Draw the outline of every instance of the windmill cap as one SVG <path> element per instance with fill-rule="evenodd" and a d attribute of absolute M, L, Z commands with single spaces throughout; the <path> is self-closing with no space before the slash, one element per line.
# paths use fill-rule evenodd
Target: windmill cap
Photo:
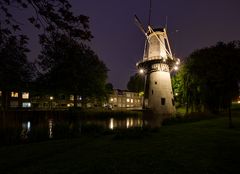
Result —
<path fill-rule="evenodd" d="M 153 31 L 156 32 L 164 32 L 164 28 L 153 28 Z M 150 33 L 148 30 L 147 34 L 149 35 Z"/>

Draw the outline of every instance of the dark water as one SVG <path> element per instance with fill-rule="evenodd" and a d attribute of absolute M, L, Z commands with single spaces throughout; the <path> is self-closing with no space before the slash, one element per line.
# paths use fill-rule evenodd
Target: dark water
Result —
<path fill-rule="evenodd" d="M 99 134 L 103 133 L 107 131 L 109 132 L 120 129 L 141 128 L 147 126 L 152 126 L 156 127 L 160 125 L 156 119 L 147 119 L 140 115 L 128 115 L 124 114 L 116 117 L 106 116 L 91 116 L 87 117 L 77 114 L 73 114 L 58 112 L 60 113 L 54 112 L 13 112 L 6 114 L 1 114 L 0 119 L 0 136 L 1 140 L 0 144 L 12 144 L 28 142 L 32 142 L 41 141 L 49 139 L 56 139 L 78 137 L 85 134 Z"/>

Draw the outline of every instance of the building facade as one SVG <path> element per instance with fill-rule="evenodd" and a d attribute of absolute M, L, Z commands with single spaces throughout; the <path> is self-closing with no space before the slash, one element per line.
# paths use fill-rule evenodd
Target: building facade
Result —
<path fill-rule="evenodd" d="M 0 91 L 0 108 L 3 108 L 4 104 L 2 103 L 5 102 L 5 106 L 10 109 L 18 109 L 23 108 L 27 109 L 46 110 L 57 109 L 55 110 L 67 109 L 73 107 L 74 107 L 74 97 L 73 95 L 69 95 L 61 94 L 54 96 L 46 95 L 30 96 L 32 95 L 28 92 L 15 92 L 13 91 L 8 93 L 6 98 L 4 101 L 3 98 L 2 91 Z M 108 100 L 104 102 L 100 103 L 98 101 L 93 99 L 88 101 L 84 106 L 88 108 L 102 108 L 100 107 L 111 109 L 141 109 L 142 107 L 143 97 L 139 95 L 139 93 L 122 90 L 116 89 L 118 90 L 113 90 L 113 91 L 109 96 Z M 77 107 L 82 107 L 82 100 L 81 96 L 77 96 L 77 102 L 76 100 Z"/>
<path fill-rule="evenodd" d="M 115 89 L 112 94 L 109 95 L 109 98 L 108 103 L 111 108 L 116 109 L 141 109 L 142 107 L 143 98 L 139 93 L 133 92 L 128 91 L 124 90 Z"/>

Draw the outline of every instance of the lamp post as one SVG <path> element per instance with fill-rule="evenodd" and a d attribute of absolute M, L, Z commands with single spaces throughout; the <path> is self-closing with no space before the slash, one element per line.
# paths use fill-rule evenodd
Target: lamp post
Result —
<path fill-rule="evenodd" d="M 50 101 L 50 110 L 52 110 L 52 102 L 54 98 L 55 97 L 51 96 L 49 97 Z"/>

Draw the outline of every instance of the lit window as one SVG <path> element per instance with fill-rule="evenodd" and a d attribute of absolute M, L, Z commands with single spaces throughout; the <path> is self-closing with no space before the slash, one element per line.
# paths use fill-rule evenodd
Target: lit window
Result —
<path fill-rule="evenodd" d="M 133 103 L 133 99 L 131 99 L 131 103 Z"/>
<path fill-rule="evenodd" d="M 16 92 L 11 92 L 11 97 L 18 97 L 18 93 Z"/>
<path fill-rule="evenodd" d="M 130 99 L 129 98 L 125 101 L 130 102 Z"/>
<path fill-rule="evenodd" d="M 117 102 L 117 98 L 114 98 L 114 102 Z"/>
<path fill-rule="evenodd" d="M 0 96 L 2 96 L 2 91 L 0 91 Z"/>
<path fill-rule="evenodd" d="M 53 100 L 54 99 L 53 96 L 50 96 L 50 100 Z"/>
<path fill-rule="evenodd" d="M 75 105 L 73 103 L 69 103 L 68 102 L 67 107 L 73 107 Z"/>
<path fill-rule="evenodd" d="M 22 99 L 29 99 L 29 93 L 27 92 L 23 92 L 22 95 Z"/>
<path fill-rule="evenodd" d="M 70 95 L 70 98 L 68 98 L 72 101 L 74 101 L 74 95 Z"/>
<path fill-rule="evenodd" d="M 29 102 L 23 102 L 22 105 L 23 108 L 30 108 L 31 107 L 31 103 Z"/>
<path fill-rule="evenodd" d="M 113 98 L 110 98 L 110 101 L 113 102 Z"/>

